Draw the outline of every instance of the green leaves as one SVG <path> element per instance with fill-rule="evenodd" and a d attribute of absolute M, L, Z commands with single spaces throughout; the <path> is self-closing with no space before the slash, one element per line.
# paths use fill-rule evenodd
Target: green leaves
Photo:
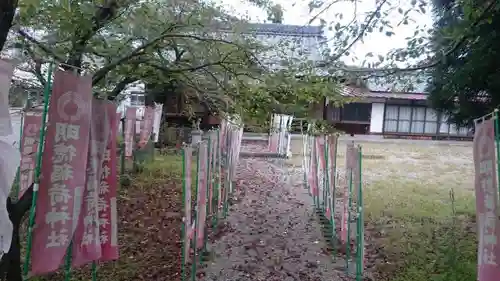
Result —
<path fill-rule="evenodd" d="M 500 43 L 500 37 L 493 27 L 500 23 L 500 13 L 496 10 L 490 10 L 472 1 L 456 2 L 457 10 L 448 10 L 440 14 L 433 37 L 433 47 L 436 51 L 436 59 L 440 62 L 430 71 L 431 83 L 428 89 L 430 93 L 429 99 L 434 107 L 449 116 L 451 122 L 461 124 L 468 124 L 471 119 L 481 116 L 492 111 L 500 105 L 500 96 L 498 95 L 500 75 L 498 61 L 499 55 L 490 47 Z M 491 15 L 489 21 L 487 17 L 481 20 L 485 14 Z M 457 13 L 459 9 L 464 13 Z"/>
<path fill-rule="evenodd" d="M 318 0 L 313 0 L 308 3 L 309 11 L 310 14 L 313 10 L 321 8 L 325 3 L 324 1 Z"/>

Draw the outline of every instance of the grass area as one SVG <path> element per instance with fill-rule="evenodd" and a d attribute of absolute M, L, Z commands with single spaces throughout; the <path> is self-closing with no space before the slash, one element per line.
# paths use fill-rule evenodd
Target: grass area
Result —
<path fill-rule="evenodd" d="M 364 159 L 364 172 L 366 183 L 365 198 L 367 222 L 373 227 L 374 235 L 381 231 L 385 234 L 377 244 L 393 259 L 397 270 L 389 280 L 394 281 L 455 280 L 472 281 L 476 280 L 476 263 L 475 207 L 473 187 L 474 173 L 472 158 L 472 147 L 389 144 L 364 143 L 363 147 L 364 153 L 372 155 L 384 155 L 386 159 Z M 383 265 L 379 270 L 385 270 Z M 449 195 L 453 190 L 453 196 Z"/>
<path fill-rule="evenodd" d="M 104 263 L 99 265 L 97 275 L 99 280 L 129 281 L 134 280 L 156 280 L 175 281 L 180 280 L 180 227 L 182 219 L 182 183 L 181 179 L 182 173 L 182 156 L 173 154 L 171 155 L 155 155 L 155 161 L 145 164 L 141 173 L 131 174 L 131 186 L 119 188 L 118 204 L 119 244 L 120 257 L 118 261 Z M 77 269 L 72 269 L 72 280 L 91 280 L 91 272 L 90 265 Z M 63 270 L 49 276 L 31 278 L 36 281 L 55 280 L 63 280 Z"/>
<path fill-rule="evenodd" d="M 400 281 L 476 281 L 476 273 L 477 255 L 475 225 L 474 177 L 472 146 L 434 146 L 424 142 L 420 144 L 390 143 L 361 143 L 363 150 L 363 170 L 365 215 L 367 242 L 367 268 L 376 272 L 377 280 Z M 343 168 L 345 161 L 345 143 L 340 143 L 339 148 L 338 165 Z M 452 189 L 454 196 L 450 196 Z"/>

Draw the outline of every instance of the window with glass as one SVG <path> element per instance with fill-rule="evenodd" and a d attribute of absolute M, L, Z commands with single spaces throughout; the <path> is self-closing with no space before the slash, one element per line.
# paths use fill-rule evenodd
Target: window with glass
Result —
<path fill-rule="evenodd" d="M 371 111 L 371 104 L 367 103 L 348 103 L 350 104 L 345 104 L 341 109 L 342 120 L 347 121 L 351 121 L 368 122 L 370 121 Z"/>
<path fill-rule="evenodd" d="M 458 127 L 454 124 L 449 124 L 446 116 L 442 116 L 441 121 L 439 132 L 439 133 L 443 135 L 458 136 L 466 136 L 469 132 L 469 128 L 465 127 Z"/>
<path fill-rule="evenodd" d="M 145 96 L 143 93 L 133 92 L 130 95 L 130 102 L 132 106 L 141 106 L 145 105 Z"/>
<path fill-rule="evenodd" d="M 384 131 L 387 132 L 399 133 L 418 134 L 436 134 L 438 126 L 438 115 L 433 109 L 420 106 L 394 105 L 386 105 L 386 109 L 384 119 Z"/>

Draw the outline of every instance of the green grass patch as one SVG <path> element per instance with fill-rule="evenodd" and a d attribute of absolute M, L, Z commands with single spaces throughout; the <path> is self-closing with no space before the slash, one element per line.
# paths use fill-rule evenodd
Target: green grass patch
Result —
<path fill-rule="evenodd" d="M 386 182 L 377 182 L 366 189 L 365 194 L 366 219 L 380 236 L 375 242 L 387 257 L 388 264 L 374 264 L 377 271 L 393 270 L 382 280 L 401 281 L 453 281 L 457 280 L 470 281 L 476 281 L 477 250 L 476 245 L 474 199 L 468 192 L 456 192 L 453 201 L 448 192 L 433 186 L 421 186 L 409 181 L 405 186 L 400 183 L 396 186 L 390 185 Z"/>
<path fill-rule="evenodd" d="M 383 169 L 389 171 L 383 180 L 378 175 L 367 172 L 367 178 L 373 177 L 372 181 L 367 182 L 364 194 L 366 222 L 375 230 L 371 234 L 379 237 L 373 239 L 378 249 L 384 252 L 386 262 L 375 262 L 374 266 L 377 271 L 382 273 L 383 278 L 377 280 L 404 281 L 476 281 L 477 251 L 474 196 L 470 186 L 465 186 L 468 180 L 462 175 L 452 179 L 450 174 L 464 167 L 453 167 L 453 165 L 442 165 L 427 169 L 422 167 L 422 163 L 412 161 L 405 165 L 399 162 L 400 167 L 386 164 Z M 381 164 L 365 160 L 365 166 L 370 169 Z M 425 174 L 442 173 L 427 178 Z M 414 158 L 427 159 L 420 155 Z"/>

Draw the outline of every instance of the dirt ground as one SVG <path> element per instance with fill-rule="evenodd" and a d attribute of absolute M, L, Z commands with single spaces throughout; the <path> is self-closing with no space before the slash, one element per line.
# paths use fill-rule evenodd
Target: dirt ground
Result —
<path fill-rule="evenodd" d="M 177 170 L 180 165 L 176 162 L 179 158 L 173 156 L 167 159 L 158 156 L 157 162 L 142 174 L 133 175 L 132 185 L 120 190 L 118 209 L 119 223 L 119 244 L 120 258 L 116 261 L 99 264 L 97 274 L 97 280 L 130 281 L 150 280 L 159 281 L 181 281 L 180 266 L 181 244 L 180 240 L 181 232 L 181 212 L 182 204 L 181 200 L 182 184 Z M 92 280 L 90 265 L 77 269 L 72 269 L 71 280 L 75 281 Z M 49 276 L 39 278 L 34 280 L 64 280 L 64 272 L 62 270 Z"/>
<path fill-rule="evenodd" d="M 314 211 L 312 200 L 304 188 L 301 171 L 286 164 L 284 160 L 270 159 L 242 158 L 238 171 L 238 186 L 240 197 L 232 207 L 226 222 L 229 230 L 222 237 L 211 244 L 209 249 L 212 253 L 212 260 L 206 263 L 205 274 L 200 280 L 207 281 L 258 281 L 262 280 L 271 281 L 334 281 L 341 280 L 342 272 L 335 269 L 331 256 L 328 252 L 317 216 Z M 257 145 L 249 145 L 242 150 L 250 150 L 254 151 L 263 149 Z"/>
<path fill-rule="evenodd" d="M 292 139 L 293 158 L 287 160 L 253 159 L 240 159 L 238 178 L 241 182 L 239 188 L 245 195 L 233 206 L 227 221 L 229 231 L 211 245 L 212 260 L 208 262 L 202 281 L 251 280 L 342 280 L 345 276 L 337 257 L 334 261 L 328 252 L 317 217 L 314 213 L 312 200 L 304 188 L 301 169 L 302 157 L 301 139 Z M 431 221 L 444 220 L 449 216 L 449 192 L 454 189 L 457 212 L 464 213 L 474 206 L 468 202 L 473 194 L 472 150 L 468 142 L 446 142 L 391 140 L 373 141 L 357 138 L 353 140 L 363 146 L 363 176 L 365 200 L 366 260 L 365 268 L 368 275 L 377 280 L 389 280 L 405 266 L 403 237 L 418 236 L 420 232 L 415 232 L 415 224 L 409 224 L 406 218 L 423 218 Z M 344 168 L 346 143 L 352 139 L 341 139 L 338 149 L 337 166 L 340 173 Z M 246 150 L 259 150 L 264 148 L 251 144 L 246 144 Z M 417 229 L 435 229 L 435 225 L 417 225 Z M 402 221 L 398 228 L 392 224 L 397 221 Z"/>

